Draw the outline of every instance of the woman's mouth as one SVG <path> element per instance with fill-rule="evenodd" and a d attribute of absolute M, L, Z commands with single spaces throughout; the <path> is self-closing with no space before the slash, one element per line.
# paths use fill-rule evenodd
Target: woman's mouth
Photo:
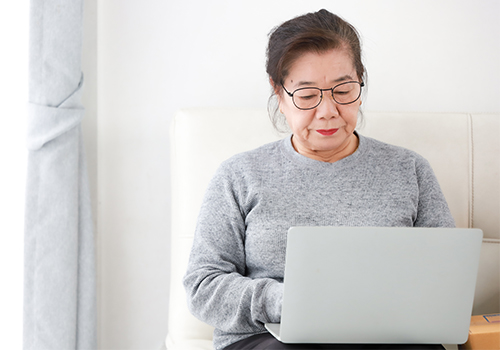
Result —
<path fill-rule="evenodd" d="M 339 130 L 337 129 L 317 129 L 319 130 L 315 130 L 322 135 L 326 136 L 330 136 L 334 134 Z"/>

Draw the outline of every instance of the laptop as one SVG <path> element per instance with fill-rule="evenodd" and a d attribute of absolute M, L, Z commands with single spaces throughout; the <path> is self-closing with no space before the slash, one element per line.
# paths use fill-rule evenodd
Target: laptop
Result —
<path fill-rule="evenodd" d="M 480 229 L 439 228 L 324 227 L 291 227 L 288 232 L 281 322 L 277 324 L 265 324 L 266 329 L 280 341 L 286 343 L 392 343 L 461 344 L 467 341 L 483 234 Z"/>

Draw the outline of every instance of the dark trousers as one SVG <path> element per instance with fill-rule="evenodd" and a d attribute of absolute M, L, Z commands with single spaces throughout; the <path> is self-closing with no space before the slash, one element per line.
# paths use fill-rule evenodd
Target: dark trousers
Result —
<path fill-rule="evenodd" d="M 444 346 L 437 344 L 286 344 L 282 343 L 276 339 L 269 333 L 265 333 L 261 334 L 255 335 L 232 344 L 223 350 L 314 350 L 318 349 L 339 350 L 376 350 L 374 349 L 380 350 L 384 349 L 391 350 L 444 350 Z"/>

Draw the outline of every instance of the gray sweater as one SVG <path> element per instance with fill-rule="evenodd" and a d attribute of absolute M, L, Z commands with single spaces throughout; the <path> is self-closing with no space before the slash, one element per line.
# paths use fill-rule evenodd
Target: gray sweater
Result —
<path fill-rule="evenodd" d="M 329 163 L 314 160 L 298 154 L 293 148 L 290 137 L 232 157 L 221 165 L 209 185 L 200 211 L 188 268 L 184 281 L 190 311 L 199 319 L 215 327 L 214 345 L 217 350 L 252 335 L 266 331 L 263 323 L 280 321 L 287 229 L 292 226 L 403 226 L 454 227 L 454 221 L 431 167 L 425 159 L 414 152 L 359 135 L 359 146 L 355 153 L 337 162 Z"/>

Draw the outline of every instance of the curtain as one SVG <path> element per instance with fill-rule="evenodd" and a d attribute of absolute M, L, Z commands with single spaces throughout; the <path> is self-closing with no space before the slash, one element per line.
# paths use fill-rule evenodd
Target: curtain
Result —
<path fill-rule="evenodd" d="M 40 350 L 47 349 L 96 349 L 96 340 L 95 253 L 87 171 L 82 139 L 81 121 L 84 114 L 81 98 L 83 79 L 81 68 L 81 58 L 83 15 L 83 0 L 30 0 L 29 94 L 27 131 L 28 159 L 25 218 L 24 315 L 23 348 Z"/>

